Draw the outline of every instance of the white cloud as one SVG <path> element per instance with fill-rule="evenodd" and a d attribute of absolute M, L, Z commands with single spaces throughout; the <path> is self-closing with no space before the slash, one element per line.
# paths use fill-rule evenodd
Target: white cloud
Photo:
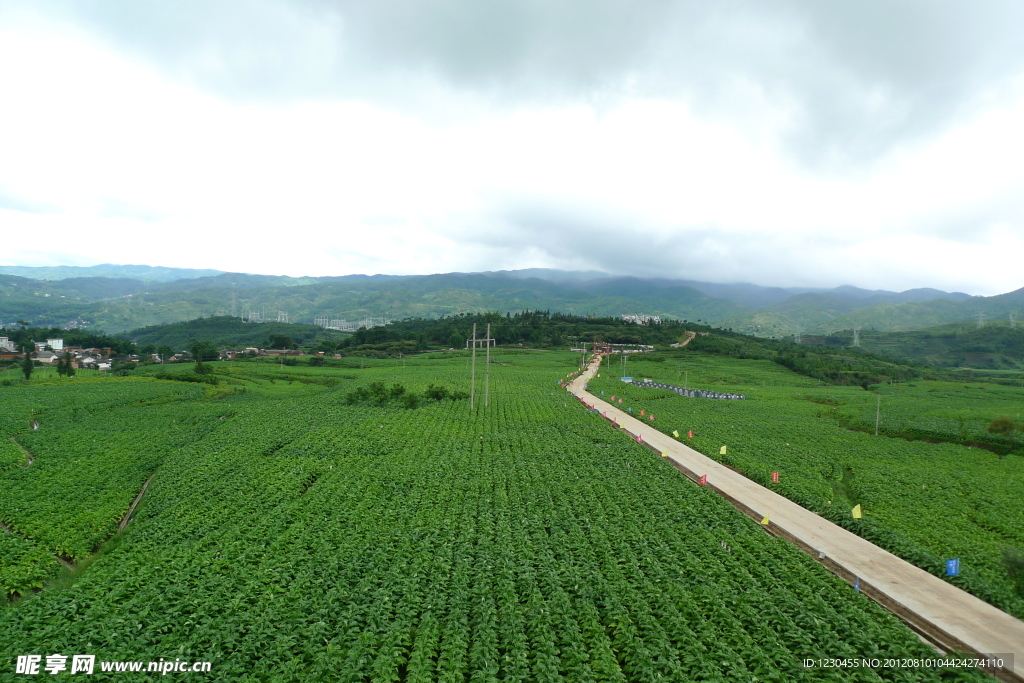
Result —
<path fill-rule="evenodd" d="M 694 39 L 774 45 L 784 53 L 759 67 L 738 51 L 709 105 L 671 86 L 653 87 L 665 74 L 648 63 L 660 53 L 668 61 L 682 59 L 663 42 L 650 49 L 632 41 L 593 70 L 581 62 L 551 76 L 564 86 L 559 97 L 497 97 L 489 74 L 507 73 L 511 82 L 553 62 L 543 47 L 575 20 L 572 12 L 531 33 L 540 4 L 515 16 L 529 49 L 512 40 L 493 49 L 489 70 L 461 71 L 462 52 L 447 52 L 409 27 L 425 43 L 388 53 L 389 40 L 370 45 L 335 41 L 358 27 L 359 14 L 316 3 L 291 7 L 264 1 L 259 18 L 278 17 L 280 31 L 257 18 L 224 36 L 225 25 L 181 31 L 192 39 L 149 46 L 54 10 L 49 22 L 27 10 L 0 9 L 0 89 L 9 105 L 0 109 L 0 214 L 7 232 L 51 235 L 54 251 L 7 246 L 0 261 L 19 264 L 126 262 L 300 275 L 360 272 L 419 273 L 553 267 L 790 285 L 856 285 L 894 289 L 927 286 L 992 294 L 1021 287 L 1014 261 L 1024 237 L 1024 134 L 1024 80 L 1000 77 L 970 86 L 975 109 L 923 125 L 930 133 L 893 138 L 893 130 L 840 122 L 820 150 L 853 143 L 842 130 L 881 136 L 863 163 L 807 164 L 792 136 L 814 139 L 808 126 L 810 87 L 825 72 L 784 74 L 796 66 L 788 49 L 819 39 L 809 30 L 827 20 L 795 10 L 756 25 L 759 8 L 737 23 L 713 12 Z M 869 117 L 916 117 L 913 103 L 893 104 L 893 84 L 933 78 L 931 71 L 904 54 L 897 70 L 873 81 L 867 75 L 884 68 L 844 43 L 829 58 L 849 66 L 836 74 L 861 84 Z M 266 37 L 271 55 L 298 44 L 300 56 L 281 54 L 279 80 L 293 68 L 300 82 L 290 94 L 250 81 L 268 58 L 251 40 Z M 634 37 L 655 32 L 656 12 L 629 26 Z M 606 42 L 600 26 L 576 37 L 591 46 Z M 700 66 L 687 92 L 711 92 L 698 83 L 711 72 Z M 426 60 L 420 72 L 409 65 L 414 52 Z M 350 86 L 327 86 L 335 77 L 354 79 Z M 372 93 L 365 87 L 378 75 L 383 86 Z M 237 97 L 239 87 L 261 94 L 254 98 Z M 487 46 L 466 43 L 467 54 Z"/>

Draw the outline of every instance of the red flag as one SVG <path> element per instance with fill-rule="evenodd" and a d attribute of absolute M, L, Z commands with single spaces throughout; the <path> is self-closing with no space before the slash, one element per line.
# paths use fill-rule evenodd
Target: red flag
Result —
<path fill-rule="evenodd" d="M 707 483 L 707 475 L 705 475 L 707 474 L 701 475 L 699 482 L 700 485 L 706 485 Z"/>
<path fill-rule="evenodd" d="M 688 433 L 688 438 L 692 439 L 693 437 L 694 439 L 694 432 L 691 430 L 689 430 Z"/>
<path fill-rule="evenodd" d="M 654 418 L 653 414 L 652 414 L 648 416 L 650 421 L 654 421 L 655 418 Z"/>
<path fill-rule="evenodd" d="M 645 414 L 645 410 L 643 409 L 641 409 L 640 414 L 640 416 L 644 416 Z"/>
<path fill-rule="evenodd" d="M 779 480 L 779 472 L 777 471 L 773 471 L 771 477 L 772 475 L 772 482 L 777 483 Z"/>

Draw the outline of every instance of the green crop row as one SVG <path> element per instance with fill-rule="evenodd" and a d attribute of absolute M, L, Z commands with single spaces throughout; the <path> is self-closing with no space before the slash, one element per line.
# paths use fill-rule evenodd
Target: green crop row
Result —
<path fill-rule="evenodd" d="M 708 368 L 699 368 L 705 357 L 694 353 L 688 360 L 698 381 L 690 386 L 745 393 L 745 401 L 726 401 L 680 397 L 670 391 L 629 386 L 608 373 L 590 382 L 590 390 L 625 399 L 622 407 L 656 413 L 655 427 L 666 433 L 678 430 L 690 446 L 743 472 L 754 480 L 936 574 L 943 575 L 945 559 L 961 558 L 961 575 L 948 579 L 1015 616 L 1024 616 L 1024 596 L 1018 594 L 1002 560 L 1008 548 L 1024 548 L 1024 503 L 1019 494 L 1024 462 L 1018 455 L 1001 458 L 987 450 L 942 443 L 927 443 L 844 429 L 834 416 L 841 411 L 871 411 L 872 423 L 877 405 L 875 395 L 858 388 L 817 385 L 798 375 L 784 376 L 763 361 L 708 358 Z M 904 415 L 915 414 L 914 399 L 924 396 L 923 413 L 934 407 L 936 391 L 949 392 L 949 386 L 922 381 L 900 391 L 897 398 L 882 396 L 883 410 L 890 411 L 898 401 Z M 675 371 L 665 364 L 643 363 L 644 377 L 675 383 Z M 849 510 L 860 503 L 865 517 L 854 521 Z M 966 395 L 1007 388 L 977 389 L 971 386 Z M 770 480 L 773 471 L 781 473 L 778 484 Z M 696 437 L 691 440 L 684 435 L 692 429 Z M 947 393 L 943 400 L 956 400 Z M 726 456 L 718 453 L 726 445 Z"/>
<path fill-rule="evenodd" d="M 4 595 L 23 593 L 40 587 L 42 580 L 52 577 L 58 567 L 55 557 L 76 561 L 84 559 L 117 531 L 117 524 L 144 483 L 168 453 L 204 433 L 203 423 L 211 427 L 214 420 L 193 402 L 202 391 L 173 383 L 112 379 L 104 382 L 84 383 L 69 381 L 64 385 L 24 385 L 7 389 L 10 409 L 0 427 L 17 435 L 18 443 L 33 454 L 32 465 L 9 469 L 0 476 L 0 520 L 9 530 L 6 537 L 31 540 L 32 552 L 0 553 L 0 590 Z M 16 448 L 20 466 L 26 459 L 20 448 Z M 37 560 L 44 556 L 49 559 L 41 565 Z"/>
<path fill-rule="evenodd" d="M 466 358 L 415 358 L 404 368 L 393 364 L 343 371 L 357 376 L 332 385 L 270 384 L 272 365 L 250 377 L 252 391 L 218 400 L 201 398 L 164 405 L 163 425 L 166 450 L 142 506 L 117 547 L 97 558 L 74 584 L 60 591 L 46 590 L 0 613 L 0 629 L 11 653 L 89 653 L 108 660 L 166 657 L 210 661 L 219 681 L 574 681 L 713 680 L 812 681 L 945 680 L 936 670 L 804 669 L 807 657 L 929 657 L 934 653 L 900 622 L 786 542 L 773 538 L 707 489 L 696 487 L 660 458 L 582 410 L 556 384 L 578 360 L 567 353 L 500 355 L 490 369 L 489 400 L 431 402 L 415 409 L 345 403 L 347 392 L 373 382 L 400 383 L 417 393 L 434 383 L 469 390 Z M 178 431 L 173 411 L 193 411 L 188 433 Z M 974 671 L 952 672 L 962 680 L 982 680 Z"/>

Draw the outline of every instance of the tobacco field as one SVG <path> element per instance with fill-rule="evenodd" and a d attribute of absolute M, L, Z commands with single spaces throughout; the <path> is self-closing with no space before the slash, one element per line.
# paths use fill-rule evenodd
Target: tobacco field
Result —
<path fill-rule="evenodd" d="M 655 413 L 654 427 L 668 434 L 677 431 L 690 446 L 937 575 L 943 576 L 947 559 L 960 558 L 960 576 L 944 578 L 1017 617 L 1024 617 L 1024 596 L 1009 578 L 1003 559 L 1007 549 L 1024 550 L 1024 499 L 1021 494 L 1024 477 L 1024 457 L 951 443 L 931 443 L 892 436 L 908 431 L 952 438 L 957 432 L 980 439 L 992 417 L 1024 409 L 1024 389 L 1007 386 L 919 381 L 910 384 L 884 385 L 869 393 L 860 387 L 827 386 L 768 362 L 679 353 L 658 362 L 656 357 L 629 360 L 635 377 L 680 384 L 680 374 L 693 387 L 742 393 L 748 398 L 739 402 L 683 398 L 663 389 L 634 387 L 619 381 L 620 367 L 610 363 L 600 378 L 590 381 L 590 391 L 623 398 L 623 407 Z M 855 521 L 849 511 L 860 503 L 865 517 Z M 880 416 L 879 437 L 873 434 L 876 410 Z M 779 483 L 771 482 L 771 472 L 779 471 Z"/>
<path fill-rule="evenodd" d="M 870 681 L 987 680 L 977 671 L 803 668 L 805 658 L 935 656 L 905 625 L 785 541 L 772 537 L 707 489 L 694 485 L 657 456 L 583 409 L 557 383 L 579 364 L 577 354 L 497 350 L 490 368 L 489 405 L 483 406 L 483 363 L 478 361 L 476 406 L 464 398 L 422 399 L 416 405 L 348 401 L 355 390 L 379 382 L 422 396 L 430 385 L 469 392 L 469 358 L 463 353 L 410 356 L 403 361 L 366 359 L 346 368 L 291 367 L 253 362 L 214 363 L 217 387 L 143 377 L 29 382 L 0 389 L 5 405 L 0 430 L 35 456 L 27 468 L 18 452 L 0 455 L 0 590 L 11 599 L 0 610 L 0 681 L 26 679 L 13 673 L 16 655 L 89 654 L 105 660 L 211 660 L 210 681 Z M 807 429 L 790 438 L 786 422 L 770 433 L 753 428 L 766 415 L 741 413 L 759 402 L 710 402 L 689 417 L 651 390 L 636 390 L 632 406 L 650 400 L 661 426 L 697 424 L 702 451 L 728 437 L 739 463 L 759 477 L 769 461 L 745 453 L 808 437 Z M 807 445 L 782 467 L 795 495 L 828 501 L 834 461 L 814 460 L 815 477 L 791 475 L 812 450 Z M 858 461 L 856 489 L 873 515 L 886 493 Z M 146 481 L 151 482 L 123 532 L 117 526 Z M 894 506 L 887 523 L 897 525 L 901 508 Z M 130 680 L 163 680 L 143 672 Z M 923 483 L 940 487 L 937 473 Z M 808 394 L 814 386 L 785 389 Z"/>

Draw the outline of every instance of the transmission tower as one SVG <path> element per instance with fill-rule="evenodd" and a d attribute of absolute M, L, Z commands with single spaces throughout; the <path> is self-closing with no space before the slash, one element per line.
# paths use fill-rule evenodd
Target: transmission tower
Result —
<path fill-rule="evenodd" d="M 1011 329 L 1015 329 L 1016 325 L 1015 314 L 1016 313 L 1011 311 L 1009 314 L 1010 324 Z"/>
<path fill-rule="evenodd" d="M 984 324 L 984 320 L 985 316 L 984 312 L 979 312 L 978 317 L 977 329 L 981 329 L 982 328 Z"/>
<path fill-rule="evenodd" d="M 282 311 L 278 311 L 278 317 L 277 322 L 282 323 L 288 323 L 289 314 Z"/>
<path fill-rule="evenodd" d="M 855 326 L 853 329 L 853 341 L 852 345 L 856 347 L 860 346 L 859 332 L 862 328 L 862 326 Z"/>

